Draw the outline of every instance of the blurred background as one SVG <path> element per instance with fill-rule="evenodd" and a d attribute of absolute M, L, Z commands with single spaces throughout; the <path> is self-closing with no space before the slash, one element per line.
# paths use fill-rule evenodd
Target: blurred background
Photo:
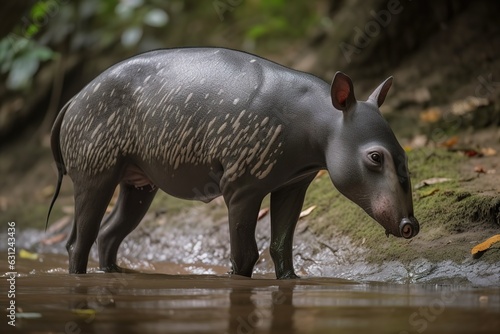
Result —
<path fill-rule="evenodd" d="M 0 86 L 0 143 L 4 145 L 28 132 L 46 135 L 60 107 L 94 77 L 111 65 L 135 54 L 153 49 L 186 46 L 219 46 L 249 51 L 297 69 L 313 73 L 327 81 L 331 80 L 335 71 L 342 70 L 353 78 L 358 92 L 364 93 L 389 75 L 395 75 L 395 88 L 391 94 L 392 108 L 416 104 L 422 106 L 439 105 L 468 96 L 497 99 L 499 87 L 500 26 L 496 17 L 500 7 L 496 1 L 450 1 L 372 0 L 366 1 L 342 0 L 295 1 L 291 3 L 284 0 L 168 0 L 75 0 L 18 0 L 1 3 L 0 46 L 1 79 Z"/>
<path fill-rule="evenodd" d="M 430 177 L 453 178 L 452 191 L 437 187 L 416 193 L 416 209 L 424 228 L 421 234 L 432 252 L 436 238 L 463 232 L 469 228 L 459 224 L 425 234 L 426 224 L 454 220 L 441 213 L 465 196 L 456 193 L 489 193 L 490 197 L 466 204 L 466 208 L 479 207 L 458 217 L 459 221 L 481 221 L 486 227 L 482 234 L 471 234 L 462 251 L 499 227 L 498 173 L 494 173 L 498 163 L 500 108 L 500 1 L 326 0 L 306 1 L 264 0 L 15 0 L 0 3 L 0 221 L 19 220 L 26 227 L 42 228 L 57 177 L 49 146 L 50 128 L 60 108 L 92 79 L 111 65 L 135 54 L 154 49 L 187 46 L 218 46 L 248 51 L 293 68 L 312 73 L 329 82 L 336 71 L 343 71 L 352 77 L 358 99 L 365 99 L 378 84 L 391 74 L 396 79 L 382 111 L 407 151 L 429 148 L 424 154 L 409 156 L 414 185 Z M 71 183 L 66 179 L 54 215 L 54 220 L 71 214 L 72 196 Z M 361 246 L 372 236 L 369 232 L 355 236 Z M 449 152 L 484 160 L 462 160 Z M 480 181 L 464 185 L 456 180 L 468 180 L 476 177 Z M 430 203 L 443 203 L 436 211 L 429 210 Z M 169 207 L 175 214 L 178 202 L 172 202 Z M 66 235 L 50 242 L 62 244 Z M 423 170 L 432 161 L 434 170 Z M 434 148 L 444 149 L 446 153 L 434 152 Z M 373 224 L 378 237 L 383 233 Z M 439 164 L 447 159 L 451 162 L 446 166 Z M 331 203 L 329 198 L 325 201 L 324 209 Z M 476 233 L 478 228 L 475 224 L 470 231 Z M 448 254 L 459 254 L 454 249 Z"/>

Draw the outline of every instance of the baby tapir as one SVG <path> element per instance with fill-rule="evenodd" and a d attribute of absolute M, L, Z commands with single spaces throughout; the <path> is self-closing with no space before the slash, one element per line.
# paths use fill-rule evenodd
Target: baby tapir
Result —
<path fill-rule="evenodd" d="M 145 214 L 158 188 L 176 197 L 207 202 L 221 195 L 228 206 L 232 273 L 250 277 L 259 255 L 255 238 L 257 216 L 263 197 L 271 193 L 271 238 L 270 251 L 278 278 L 295 278 L 292 253 L 293 234 L 308 186 L 319 170 L 327 169 L 336 188 L 382 225 L 388 234 L 409 239 L 418 233 L 419 225 L 413 214 L 412 194 L 406 155 L 379 110 L 392 83 L 392 77 L 386 80 L 364 101 L 356 101 L 351 79 L 343 73 L 336 73 L 331 86 L 312 75 L 290 69 L 251 54 L 222 48 L 179 48 L 147 52 L 116 64 L 97 77 L 63 107 L 52 128 L 51 145 L 59 174 L 57 187 L 49 211 L 57 197 L 64 174 L 68 174 L 74 183 L 75 221 L 67 245 L 70 273 L 85 273 L 91 246 L 97 238 L 100 268 L 105 271 L 121 271 L 117 264 L 117 251 L 122 240 L 135 229 Z M 117 184 L 121 186 L 118 201 L 112 213 L 100 224 Z"/>

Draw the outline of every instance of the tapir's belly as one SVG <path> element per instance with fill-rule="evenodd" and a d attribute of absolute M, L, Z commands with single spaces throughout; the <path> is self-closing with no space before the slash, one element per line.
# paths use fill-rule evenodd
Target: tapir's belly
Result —
<path fill-rule="evenodd" d="M 220 184 L 220 179 L 223 174 L 222 170 L 216 170 L 212 167 L 204 166 L 182 166 L 178 171 L 172 172 L 171 166 L 162 166 L 148 165 L 141 168 L 134 164 L 128 164 L 123 174 L 122 181 L 130 185 L 137 187 L 145 187 L 158 188 L 171 195 L 179 198 L 188 199 L 194 199 L 207 202 L 221 195 Z"/>

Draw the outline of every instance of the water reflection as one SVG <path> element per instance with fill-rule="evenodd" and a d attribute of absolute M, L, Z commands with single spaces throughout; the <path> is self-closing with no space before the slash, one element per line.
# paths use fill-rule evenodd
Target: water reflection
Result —
<path fill-rule="evenodd" d="M 31 332 L 96 333 L 108 332 L 141 333 L 165 332 L 174 333 L 289 333 L 320 332 L 421 333 L 429 329 L 433 332 L 476 333 L 496 333 L 500 325 L 500 289 L 496 287 L 478 288 L 451 281 L 447 284 L 435 285 L 364 283 L 328 278 L 307 278 L 289 281 L 280 281 L 263 277 L 252 279 L 223 275 L 111 274 L 99 274 L 75 275 L 42 273 L 38 271 L 32 274 L 25 274 L 17 278 L 16 306 L 19 317 L 16 329 Z M 39 318 L 22 318 L 22 313 L 40 313 Z M 5 305 L 6 296 L 0 294 L 0 304 Z"/>
<path fill-rule="evenodd" d="M 269 329 L 270 333 L 277 333 L 281 332 L 294 333 L 296 328 L 294 322 L 295 308 L 293 304 L 293 286 L 288 286 L 284 285 L 279 287 L 259 288 L 232 288 L 229 297 L 230 302 L 229 313 L 229 324 L 228 333 L 252 333 L 259 330 Z"/>

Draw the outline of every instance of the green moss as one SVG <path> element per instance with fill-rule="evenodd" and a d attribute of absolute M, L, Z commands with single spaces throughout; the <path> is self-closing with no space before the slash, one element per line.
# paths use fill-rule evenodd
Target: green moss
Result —
<path fill-rule="evenodd" d="M 333 186 L 329 178 L 325 176 L 315 180 L 309 188 L 304 207 L 311 205 L 319 206 L 310 216 L 310 227 L 314 232 L 333 239 L 338 234 L 348 235 L 357 246 L 363 246 L 371 250 L 368 255 L 368 260 L 377 263 L 390 260 L 397 260 L 406 262 L 423 257 L 435 262 L 442 260 L 460 261 L 467 257 L 472 246 L 470 237 L 479 238 L 486 237 L 498 231 L 500 204 L 500 197 L 474 194 L 461 189 L 458 167 L 464 158 L 458 154 L 439 149 L 415 150 L 409 153 L 410 168 L 414 185 L 431 178 L 449 178 L 451 181 L 420 188 L 414 191 L 414 209 L 421 226 L 420 234 L 415 239 L 407 240 L 393 237 L 386 239 L 383 228 L 372 219 L 360 208 L 341 195 Z"/>

